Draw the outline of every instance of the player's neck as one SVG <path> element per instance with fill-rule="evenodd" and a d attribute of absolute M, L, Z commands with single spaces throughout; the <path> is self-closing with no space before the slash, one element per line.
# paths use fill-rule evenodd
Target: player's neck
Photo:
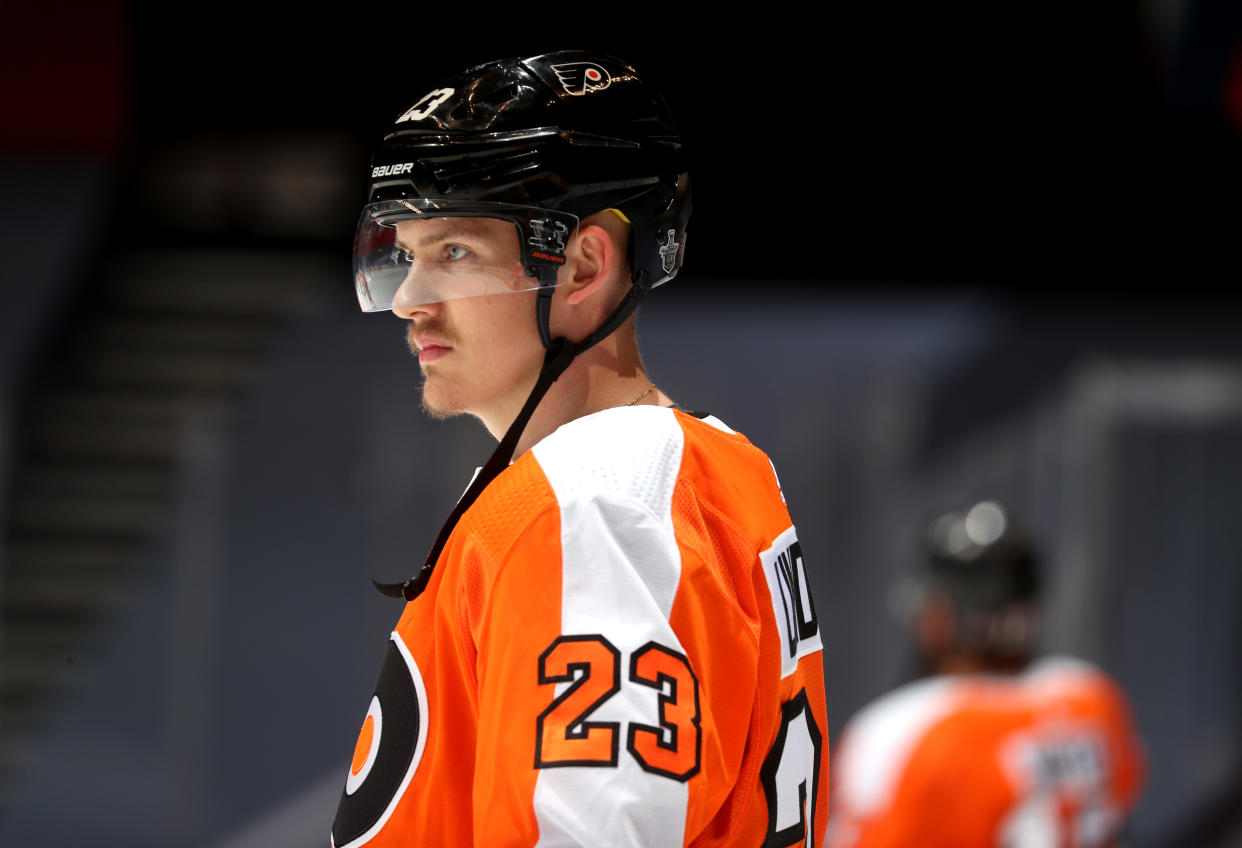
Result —
<path fill-rule="evenodd" d="M 933 665 L 934 673 L 938 675 L 982 674 L 1007 675 L 1021 673 L 1029 663 L 1028 658 L 1003 658 L 984 657 L 967 653 L 951 653 L 938 658 Z"/>
<path fill-rule="evenodd" d="M 554 383 L 540 403 L 518 442 L 515 457 L 520 455 L 564 424 L 590 414 L 614 407 L 663 403 L 671 406 L 671 401 L 657 389 L 653 388 L 634 347 L 625 345 L 623 338 L 609 338 L 577 357 L 564 375 Z"/>

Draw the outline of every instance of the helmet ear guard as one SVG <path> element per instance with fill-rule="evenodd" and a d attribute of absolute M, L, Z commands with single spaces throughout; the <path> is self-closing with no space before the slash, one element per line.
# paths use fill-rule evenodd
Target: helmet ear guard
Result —
<path fill-rule="evenodd" d="M 669 281 L 678 273 L 684 259 L 686 235 L 691 208 L 689 173 L 683 172 L 674 178 L 672 191 L 668 193 L 662 209 L 652 210 L 646 215 L 636 215 L 630 222 L 633 229 L 630 246 L 630 265 L 634 283 L 648 290 Z"/>

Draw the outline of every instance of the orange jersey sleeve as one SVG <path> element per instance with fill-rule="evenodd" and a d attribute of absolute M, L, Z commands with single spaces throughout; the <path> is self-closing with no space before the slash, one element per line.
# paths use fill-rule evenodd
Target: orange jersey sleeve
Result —
<path fill-rule="evenodd" d="M 453 531 L 424 594 L 409 603 L 395 631 L 332 832 L 336 847 L 411 844 L 514 846 L 590 845 L 701 846 L 818 844 L 827 822 L 827 750 L 820 636 L 802 554 L 771 464 L 757 448 L 719 423 L 653 406 L 603 412 L 564 426 L 495 479 Z"/>

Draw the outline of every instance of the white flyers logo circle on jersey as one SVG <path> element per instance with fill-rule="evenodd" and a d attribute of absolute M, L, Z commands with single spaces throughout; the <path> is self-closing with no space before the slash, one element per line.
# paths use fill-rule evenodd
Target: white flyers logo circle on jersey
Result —
<path fill-rule="evenodd" d="M 399 635 L 394 632 L 359 736 L 332 830 L 332 845 L 341 848 L 365 845 L 383 828 L 403 796 L 417 769 L 426 744 L 428 729 L 428 705 L 426 688 L 416 663 Z"/>
<path fill-rule="evenodd" d="M 378 695 L 374 695 L 372 700 L 356 745 L 354 757 L 347 777 L 345 793 L 349 795 L 354 794 L 367 778 L 376 761 L 383 732 L 383 711 Z"/>
<path fill-rule="evenodd" d="M 612 78 L 605 68 L 595 63 L 589 62 L 572 62 L 552 65 L 552 69 L 556 74 L 565 92 L 571 95 L 579 96 L 607 89 L 611 84 Z"/>

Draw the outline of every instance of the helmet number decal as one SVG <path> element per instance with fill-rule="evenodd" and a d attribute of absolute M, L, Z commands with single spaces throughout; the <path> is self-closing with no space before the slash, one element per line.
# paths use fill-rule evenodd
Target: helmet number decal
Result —
<path fill-rule="evenodd" d="M 430 116 L 436 109 L 448 100 L 456 91 L 452 88 L 441 88 L 432 91 L 425 95 L 405 112 L 396 119 L 396 123 L 411 121 L 423 120 Z"/>

